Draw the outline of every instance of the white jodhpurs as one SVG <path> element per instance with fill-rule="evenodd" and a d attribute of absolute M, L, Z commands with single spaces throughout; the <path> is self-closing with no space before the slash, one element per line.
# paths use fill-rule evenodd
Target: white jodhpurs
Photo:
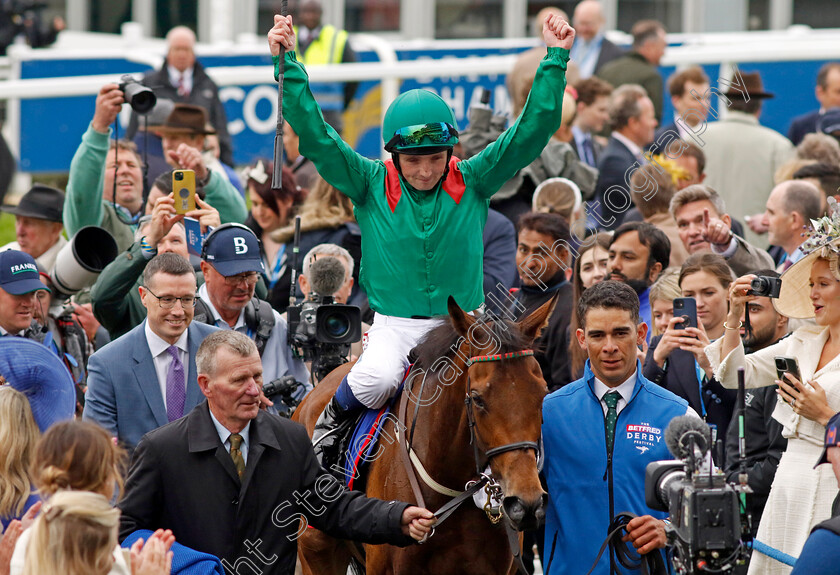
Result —
<path fill-rule="evenodd" d="M 375 409 L 382 407 L 394 394 L 401 383 L 408 365 L 408 354 L 417 344 L 427 332 L 441 324 L 442 319 L 413 319 L 388 316 L 376 313 L 371 327 L 366 335 L 366 342 L 360 357 L 347 376 L 347 382 L 355 397 L 368 408 Z"/>

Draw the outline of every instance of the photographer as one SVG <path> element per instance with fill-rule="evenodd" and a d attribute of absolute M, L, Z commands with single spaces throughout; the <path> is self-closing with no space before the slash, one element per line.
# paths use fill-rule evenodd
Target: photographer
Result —
<path fill-rule="evenodd" d="M 755 536 L 780 459 L 787 446 L 787 440 L 782 435 L 782 426 L 772 416 L 776 403 L 777 387 L 772 385 L 746 391 L 745 429 L 748 482 L 753 492 L 747 499 L 748 510 L 752 517 L 752 534 Z M 778 313 L 773 306 L 771 297 L 755 297 L 749 304 L 750 329 L 743 327 L 741 336 L 747 354 L 753 353 L 772 345 L 788 334 L 788 318 Z M 737 483 L 739 474 L 738 417 L 732 417 L 726 443 L 726 473 L 728 481 Z M 756 275 L 779 278 L 779 274 L 771 270 L 759 270 Z"/>
<path fill-rule="evenodd" d="M 334 304 L 347 304 L 354 285 L 353 273 L 355 266 L 354 259 L 347 250 L 335 244 L 325 243 L 314 246 L 304 257 L 301 273 L 298 277 L 298 284 L 302 293 L 306 294 L 303 303 L 313 302 L 313 296 L 318 297 L 315 287 L 319 287 L 323 282 L 322 277 L 312 277 L 312 265 L 316 260 L 330 257 L 340 260 L 345 270 L 344 279 L 342 286 L 331 294 Z M 345 359 L 349 360 L 362 354 L 362 342 L 358 341 L 351 344 L 349 354 L 345 355 Z M 361 332 L 366 333 L 370 326 L 363 322 L 361 326 Z M 287 316 L 285 312 L 282 316 L 285 320 Z"/>
<path fill-rule="evenodd" d="M 60 32 L 66 28 L 65 20 L 59 16 L 55 16 L 47 27 L 43 24 L 40 12 L 48 5 L 32 0 L 3 0 L 0 4 L 0 56 L 5 56 L 9 46 L 15 43 L 15 39 L 20 35 L 31 48 L 38 48 L 48 46 L 55 42 Z"/>
<path fill-rule="evenodd" d="M 807 255 L 788 269 L 783 276 L 779 297 L 774 302 L 777 312 L 792 318 L 815 318 L 816 325 L 800 327 L 787 338 L 747 356 L 739 332 L 740 322 L 745 306 L 756 298 L 752 295 L 754 275 L 741 276 L 730 287 L 730 309 L 726 320 L 724 336 L 706 348 L 717 379 L 727 388 L 737 387 L 737 368 L 745 366 L 746 384 L 750 388 L 778 384 L 780 394 L 772 416 L 783 426 L 783 434 L 788 440 L 787 451 L 782 455 L 758 530 L 757 539 L 774 548 L 794 556 L 799 554 L 807 534 L 815 525 L 829 517 L 831 506 L 838 490 L 836 481 L 828 467 L 813 469 L 813 462 L 818 458 L 826 424 L 840 408 L 840 372 L 836 369 L 840 347 L 840 274 L 838 270 L 838 255 L 840 230 L 835 230 L 830 219 L 825 217 L 819 224 L 825 233 L 810 238 L 801 248 Z M 789 569 L 775 560 L 760 554 L 753 554 L 749 574 L 787 574 Z M 800 377 L 785 372 L 783 380 L 778 380 L 776 356 L 797 359 Z"/>
<path fill-rule="evenodd" d="M 115 121 L 125 100 L 123 92 L 117 84 L 106 84 L 100 90 L 96 100 L 94 116 L 71 162 L 64 204 L 63 221 L 68 234 L 71 238 L 82 227 L 92 225 L 102 227 L 113 236 L 121 253 L 133 243 L 134 224 L 143 207 L 143 181 L 142 162 L 133 144 L 123 140 L 111 141 L 112 125 Z"/>
<path fill-rule="evenodd" d="M 684 317 L 672 317 L 663 335 L 651 340 L 643 371 L 646 377 L 686 400 L 697 413 L 716 430 L 716 436 L 724 442 L 735 404 L 736 392 L 725 389 L 715 380 L 710 362 L 705 356 L 704 349 L 710 341 L 722 337 L 724 330 L 724 322 L 728 310 L 726 297 L 732 274 L 724 259 L 719 254 L 699 253 L 689 257 L 681 268 L 678 281 L 682 297 L 695 299 L 697 327 L 682 328 Z"/>

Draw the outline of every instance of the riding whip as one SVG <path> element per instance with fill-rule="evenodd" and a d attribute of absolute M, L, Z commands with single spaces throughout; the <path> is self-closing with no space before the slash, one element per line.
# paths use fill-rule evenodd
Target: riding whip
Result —
<path fill-rule="evenodd" d="M 284 164 L 284 153 L 283 138 L 284 130 L 283 107 L 283 94 L 285 63 L 285 49 L 281 44 L 279 55 L 278 96 L 276 133 L 274 143 L 274 150 L 272 180 L 271 189 L 282 189 L 282 168 Z M 281 15 L 286 18 L 288 10 L 288 0 L 282 0 L 281 7 Z"/>

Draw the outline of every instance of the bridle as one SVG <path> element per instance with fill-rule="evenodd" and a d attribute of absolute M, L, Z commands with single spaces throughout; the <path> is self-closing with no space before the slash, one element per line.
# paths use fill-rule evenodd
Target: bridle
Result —
<path fill-rule="evenodd" d="M 526 357 L 532 357 L 534 354 L 533 350 L 527 349 L 508 353 L 478 356 L 470 357 L 466 364 L 467 365 L 466 392 L 465 403 L 470 435 L 470 442 L 473 448 L 477 475 L 482 476 L 482 460 L 485 467 L 493 457 L 511 451 L 533 449 L 538 461 L 540 460 L 540 447 L 538 443 L 531 441 L 520 441 L 484 450 L 484 457 L 480 458 L 480 451 L 476 429 L 476 423 L 474 411 L 474 400 L 470 392 L 471 388 L 471 381 L 468 368 L 477 363 L 491 362 Z"/>
<path fill-rule="evenodd" d="M 417 504 L 421 507 L 426 507 L 424 498 L 417 479 L 418 473 L 427 486 L 438 493 L 453 498 L 436 512 L 438 526 L 465 501 L 469 499 L 483 487 L 488 494 L 488 504 L 484 509 L 492 523 L 498 523 L 501 518 L 501 511 L 491 512 L 489 504 L 490 493 L 501 494 L 501 488 L 492 476 L 481 471 L 492 458 L 503 453 L 519 450 L 533 450 L 539 463 L 541 450 L 538 443 L 531 441 L 521 441 L 482 450 L 479 445 L 474 409 L 474 400 L 470 394 L 471 388 L 470 368 L 473 364 L 529 357 L 534 355 L 533 350 L 527 349 L 501 354 L 471 356 L 466 362 L 467 369 L 465 402 L 471 444 L 473 449 L 477 479 L 472 480 L 467 483 L 464 491 L 458 491 L 447 488 L 439 484 L 431 478 L 411 447 L 420 406 L 426 378 L 422 380 L 409 433 L 407 439 L 405 433 L 400 433 L 400 424 L 396 429 L 400 444 L 400 450 Z M 399 408 L 399 421 L 406 421 L 406 415 L 409 392 L 404 392 Z"/>

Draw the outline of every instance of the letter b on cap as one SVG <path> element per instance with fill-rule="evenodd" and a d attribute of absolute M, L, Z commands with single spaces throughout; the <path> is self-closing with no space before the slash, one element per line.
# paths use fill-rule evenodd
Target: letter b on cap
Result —
<path fill-rule="evenodd" d="M 237 236 L 233 238 L 234 242 L 235 252 L 236 255 L 241 255 L 247 253 L 248 249 L 245 238 Z"/>

